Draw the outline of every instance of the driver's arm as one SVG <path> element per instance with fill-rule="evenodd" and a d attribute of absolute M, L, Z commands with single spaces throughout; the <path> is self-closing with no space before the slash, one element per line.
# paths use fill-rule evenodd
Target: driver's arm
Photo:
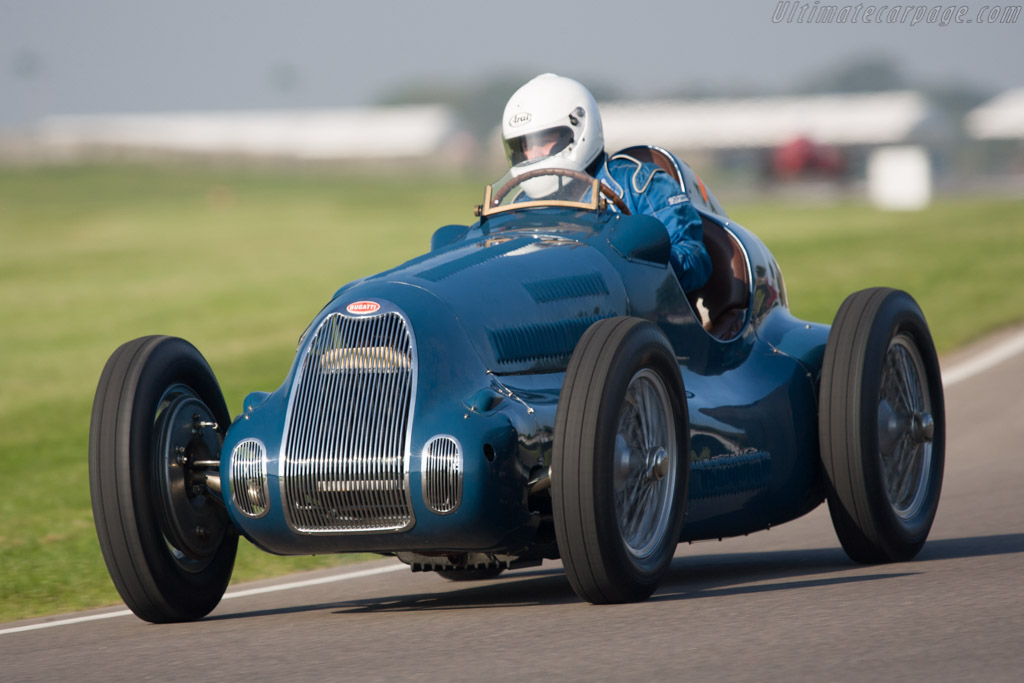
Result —
<path fill-rule="evenodd" d="M 643 212 L 653 215 L 663 222 L 668 230 L 671 243 L 670 262 L 685 292 L 690 292 L 700 288 L 707 282 L 711 272 L 710 258 L 702 240 L 703 233 L 701 217 L 677 182 L 660 168 L 652 178 L 640 201 L 646 201 L 649 207 Z"/>

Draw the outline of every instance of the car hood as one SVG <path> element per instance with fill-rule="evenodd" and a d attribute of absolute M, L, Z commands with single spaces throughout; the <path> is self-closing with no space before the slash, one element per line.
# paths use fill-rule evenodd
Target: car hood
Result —
<path fill-rule="evenodd" d="M 420 340 L 420 348 L 440 363 L 458 335 L 468 340 L 486 370 L 497 374 L 563 370 L 581 334 L 598 319 L 629 313 L 629 302 L 619 273 L 609 260 L 609 253 L 581 234 L 509 231 L 465 240 L 423 256 L 375 276 L 349 284 L 337 292 L 329 308 L 339 311 L 365 301 L 370 309 L 383 302 L 391 303 L 406 315 Z M 424 336 L 439 346 L 434 354 L 424 344 Z"/>

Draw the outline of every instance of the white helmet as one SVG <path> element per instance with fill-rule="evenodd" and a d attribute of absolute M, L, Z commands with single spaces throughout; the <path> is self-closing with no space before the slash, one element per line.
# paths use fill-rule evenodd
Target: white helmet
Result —
<path fill-rule="evenodd" d="M 502 123 L 502 136 L 513 175 L 536 168 L 560 167 L 583 171 L 602 153 L 604 143 L 601 119 L 595 99 L 583 85 L 572 79 L 547 73 L 535 77 L 516 91 L 505 106 Z"/>

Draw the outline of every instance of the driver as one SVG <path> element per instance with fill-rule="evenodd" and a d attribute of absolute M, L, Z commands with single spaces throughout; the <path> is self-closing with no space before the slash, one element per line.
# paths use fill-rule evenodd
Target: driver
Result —
<path fill-rule="evenodd" d="M 608 156 L 605 152 L 602 125 L 596 102 L 590 92 L 577 81 L 548 73 L 536 77 L 517 90 L 506 104 L 502 122 L 502 135 L 507 156 L 513 173 L 542 168 L 567 168 L 588 173 L 620 195 L 632 213 L 650 215 L 662 221 L 668 230 L 671 243 L 671 265 L 686 292 L 697 290 L 707 282 L 711 269 L 710 259 L 702 241 L 702 220 L 676 181 L 655 163 L 644 163 L 625 155 Z"/>

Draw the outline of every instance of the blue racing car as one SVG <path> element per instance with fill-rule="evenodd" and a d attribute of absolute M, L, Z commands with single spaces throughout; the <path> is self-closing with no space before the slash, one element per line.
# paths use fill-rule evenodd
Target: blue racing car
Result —
<path fill-rule="evenodd" d="M 628 153 L 660 165 L 680 182 L 702 216 L 713 272 L 704 288 L 686 295 L 670 266 L 666 227 L 650 216 L 630 216 L 618 196 L 584 173 L 556 168 L 507 177 L 488 187 L 473 226 L 446 225 L 434 233 L 429 254 L 340 288 L 301 336 L 292 366 L 280 389 L 249 394 L 234 421 L 202 354 L 181 338 L 157 336 L 132 340 L 114 351 L 100 378 L 92 416 L 89 459 L 92 502 L 101 548 L 115 586 L 137 616 L 156 623 L 199 619 L 216 607 L 228 584 L 240 535 L 272 554 L 372 552 L 394 555 L 417 571 L 435 571 L 453 580 L 492 578 L 504 570 L 560 557 L 575 593 L 593 603 L 637 602 L 653 594 L 680 542 L 747 534 L 795 519 L 827 500 L 838 538 L 852 560 L 869 563 L 908 560 L 922 548 L 936 513 L 944 463 L 945 422 L 939 365 L 925 319 L 915 301 L 905 292 L 877 287 L 851 294 L 830 326 L 798 320 L 790 313 L 782 273 L 769 251 L 751 232 L 736 224 L 688 166 L 660 148 L 639 147 Z"/>

